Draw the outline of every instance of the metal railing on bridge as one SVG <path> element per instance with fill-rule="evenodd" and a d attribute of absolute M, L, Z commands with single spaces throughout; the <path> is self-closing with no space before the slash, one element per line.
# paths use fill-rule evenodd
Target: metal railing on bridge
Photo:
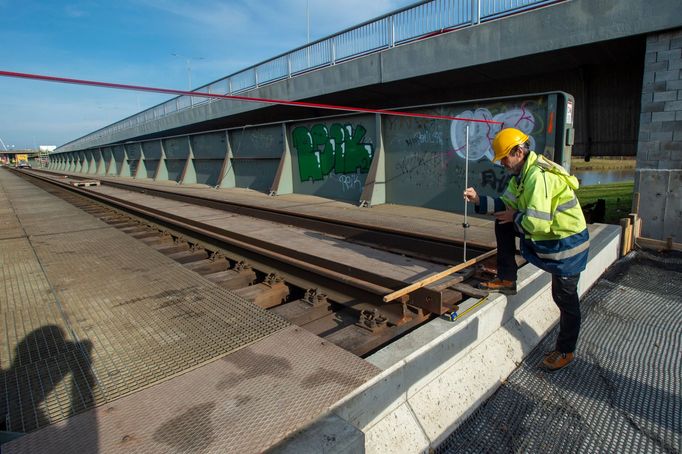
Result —
<path fill-rule="evenodd" d="M 471 26 L 501 17 L 515 14 L 550 4 L 568 0 L 425 0 L 387 14 L 321 39 L 270 59 L 193 90 L 197 92 L 232 95 L 284 79 L 294 77 L 309 71 L 337 64 L 361 56 L 427 37 Z M 57 151 L 70 151 L 87 148 L 111 133 L 131 128 L 195 106 L 217 101 L 215 98 L 180 96 L 155 106 L 61 146 Z"/>

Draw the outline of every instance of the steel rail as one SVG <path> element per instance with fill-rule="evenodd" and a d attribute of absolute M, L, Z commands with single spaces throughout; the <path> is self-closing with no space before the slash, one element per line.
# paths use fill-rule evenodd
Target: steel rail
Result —
<path fill-rule="evenodd" d="M 340 263 L 245 235 L 233 232 L 134 203 L 115 196 L 101 194 L 82 188 L 75 187 L 57 179 L 42 176 L 34 172 L 22 172 L 46 182 L 107 204 L 115 206 L 156 223 L 161 223 L 182 231 L 203 236 L 211 240 L 230 245 L 279 263 L 275 268 L 280 267 L 284 264 L 356 289 L 365 293 L 373 304 L 382 307 L 382 297 L 411 284 L 406 282 Z M 405 293 L 405 298 L 401 299 L 399 304 L 404 304 L 409 300 L 409 304 L 437 314 L 442 314 L 446 309 L 443 303 L 451 303 L 452 294 L 444 294 L 443 289 L 435 289 L 423 287 Z M 347 297 L 346 302 L 353 304 L 359 301 Z M 190 196 L 181 200 L 196 203 Z M 155 191 L 140 190 L 140 192 L 150 193 Z M 276 222 L 285 222 L 291 224 L 290 220 Z"/>
<path fill-rule="evenodd" d="M 255 207 L 239 202 L 223 200 L 197 195 L 187 195 L 161 189 L 127 183 L 100 180 L 102 184 L 122 189 L 129 190 L 216 209 L 313 230 L 343 237 L 355 242 L 397 253 L 405 253 L 412 256 L 446 264 L 460 263 L 459 258 L 464 254 L 461 242 L 427 234 L 415 234 L 387 227 L 342 220 L 331 220 L 310 214 L 294 213 L 280 209 L 268 207 Z M 483 244 L 469 241 L 469 248 L 475 257 L 492 249 Z"/>
<path fill-rule="evenodd" d="M 67 184 L 53 179 L 32 175 L 34 177 L 96 200 L 122 208 L 126 211 L 190 231 L 195 232 L 206 237 L 285 263 L 328 278 L 337 280 L 346 284 L 376 295 L 383 295 L 394 290 L 389 288 L 323 267 L 289 256 L 285 252 L 286 248 L 280 248 L 283 252 L 276 252 L 263 246 L 274 246 L 269 243 L 263 242 L 249 237 L 195 221 L 186 219 L 182 217 L 121 199 L 113 196 L 100 194 Z"/>

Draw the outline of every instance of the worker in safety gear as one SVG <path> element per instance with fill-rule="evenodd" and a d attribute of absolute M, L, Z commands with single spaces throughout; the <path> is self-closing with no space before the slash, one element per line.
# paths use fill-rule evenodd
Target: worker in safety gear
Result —
<path fill-rule="evenodd" d="M 558 370 L 573 361 L 581 320 L 577 287 L 580 275 L 585 268 L 588 256 L 589 236 L 582 210 L 574 191 L 579 187 L 578 180 L 559 165 L 529 149 L 529 137 L 520 130 L 513 128 L 504 128 L 493 139 L 494 162 L 499 161 L 512 175 L 505 192 L 498 198 L 479 196 L 473 187 L 464 190 L 464 198 L 476 204 L 476 212 L 492 214 L 496 217 L 495 230 L 497 245 L 497 279 L 480 284 L 482 289 L 507 294 L 516 294 L 517 266 L 515 259 L 515 237 L 520 237 L 520 253 L 527 261 L 552 274 L 552 296 L 560 311 L 560 327 L 555 350 L 546 354 L 542 364 L 550 371 Z"/>

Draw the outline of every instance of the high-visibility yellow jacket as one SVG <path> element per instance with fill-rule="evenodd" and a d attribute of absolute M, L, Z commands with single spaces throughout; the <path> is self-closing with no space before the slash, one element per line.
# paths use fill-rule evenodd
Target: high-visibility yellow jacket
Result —
<path fill-rule="evenodd" d="M 568 276 L 577 274 L 584 270 L 587 262 L 589 243 L 589 236 L 582 210 L 574 191 L 579 187 L 578 180 L 559 165 L 531 151 L 520 174 L 511 178 L 504 193 L 499 199 L 484 204 L 491 205 L 490 210 L 500 211 L 503 207 L 500 201 L 517 212 L 514 219 L 515 227 L 521 238 L 521 253 L 525 259 L 542 269 L 561 276 Z"/>

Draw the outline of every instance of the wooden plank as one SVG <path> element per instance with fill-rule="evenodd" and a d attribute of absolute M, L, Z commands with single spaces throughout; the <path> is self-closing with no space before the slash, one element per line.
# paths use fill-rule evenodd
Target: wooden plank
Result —
<path fill-rule="evenodd" d="M 464 275 L 459 274 L 454 276 L 448 276 L 431 284 L 425 287 L 431 290 L 437 291 L 441 291 L 455 284 L 462 282 L 464 279 Z"/>
<path fill-rule="evenodd" d="M 629 251 L 633 249 L 635 244 L 634 245 L 634 241 L 637 235 L 636 228 L 638 219 L 638 215 L 634 213 L 630 213 L 628 217 L 629 217 L 630 221 L 630 227 L 631 231 L 630 234 Z"/>
<path fill-rule="evenodd" d="M 437 281 L 458 271 L 473 265 L 496 254 L 498 249 L 494 249 L 479 256 L 424 279 L 387 295 L 383 299 L 384 302 L 388 302 L 398 298 L 415 290 Z"/>
<path fill-rule="evenodd" d="M 667 250 L 682 251 L 682 243 L 677 243 L 672 241 L 672 238 L 668 238 L 668 240 L 664 241 L 642 237 L 637 237 L 635 240 L 636 244 L 642 248 L 658 250 Z"/>
<path fill-rule="evenodd" d="M 631 228 L 630 221 L 629 217 L 620 219 L 621 233 L 621 240 L 620 255 L 624 256 L 629 252 L 630 236 Z"/>

